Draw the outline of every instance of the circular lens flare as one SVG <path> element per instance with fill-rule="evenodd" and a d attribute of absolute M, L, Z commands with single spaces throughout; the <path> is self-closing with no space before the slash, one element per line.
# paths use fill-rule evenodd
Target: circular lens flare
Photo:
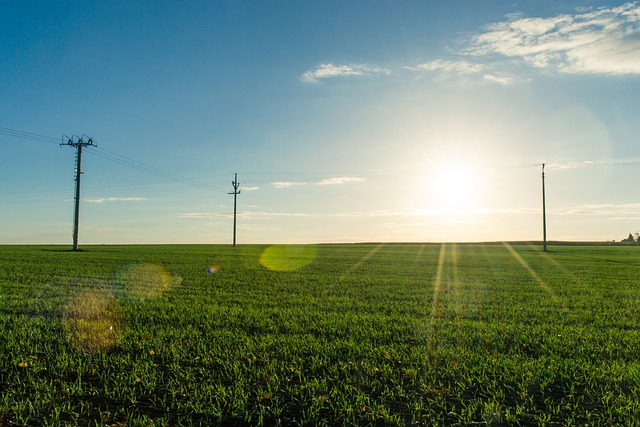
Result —
<path fill-rule="evenodd" d="M 127 294 L 143 299 L 155 297 L 169 290 L 171 287 L 180 283 L 180 279 L 172 277 L 163 267 L 153 264 L 145 263 L 132 266 L 122 273 L 120 278 Z"/>
<path fill-rule="evenodd" d="M 70 343 L 79 350 L 91 354 L 100 353 L 114 346 L 120 339 L 122 335 L 124 314 L 122 309 L 115 296 L 106 290 L 96 289 L 89 289 L 80 294 L 69 303 L 64 314 L 64 324 L 67 337 Z"/>

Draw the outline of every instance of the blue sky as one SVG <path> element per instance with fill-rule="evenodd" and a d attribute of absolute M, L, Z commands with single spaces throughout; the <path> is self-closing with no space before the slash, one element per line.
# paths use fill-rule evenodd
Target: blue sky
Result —
<path fill-rule="evenodd" d="M 87 134 L 98 145 L 84 150 L 79 243 L 226 243 L 231 242 L 233 202 L 231 181 L 238 172 L 238 243 L 269 243 L 392 241 L 485 241 L 542 239 L 541 164 L 546 163 L 548 238 L 556 240 L 619 240 L 640 229 L 640 104 L 640 3 L 619 1 L 470 1 L 263 1 L 115 2 L 3 2 L 0 6 L 0 158 L 0 243 L 71 243 L 73 223 L 74 149 L 59 146 L 63 136 Z"/>

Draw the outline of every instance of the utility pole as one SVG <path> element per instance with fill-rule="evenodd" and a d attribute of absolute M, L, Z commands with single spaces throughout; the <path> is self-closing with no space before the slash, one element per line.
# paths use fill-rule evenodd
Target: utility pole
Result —
<path fill-rule="evenodd" d="M 543 162 L 542 167 L 542 196 L 543 218 L 543 247 L 544 252 L 547 252 L 547 245 L 546 224 L 546 208 L 545 185 L 545 175 L 544 168 L 545 170 L 545 165 Z"/>
<path fill-rule="evenodd" d="M 234 195 L 234 209 L 233 232 L 233 247 L 237 246 L 236 245 L 236 217 L 237 209 L 236 211 L 237 201 L 237 196 L 242 191 L 238 190 L 238 189 L 240 185 L 237 178 L 237 173 L 235 173 L 235 177 L 233 182 L 232 180 L 232 184 L 234 191 L 227 194 Z"/>
<path fill-rule="evenodd" d="M 73 250 L 78 252 L 78 244 L 80 204 L 80 184 L 82 172 L 81 168 L 82 164 L 82 148 L 86 146 L 95 146 L 92 138 L 83 135 L 82 137 L 74 136 L 71 137 L 63 136 L 63 141 L 61 145 L 71 146 L 76 148 L 76 157 L 75 180 L 76 184 L 75 189 L 74 202 L 75 200 L 74 219 L 73 244 Z"/>

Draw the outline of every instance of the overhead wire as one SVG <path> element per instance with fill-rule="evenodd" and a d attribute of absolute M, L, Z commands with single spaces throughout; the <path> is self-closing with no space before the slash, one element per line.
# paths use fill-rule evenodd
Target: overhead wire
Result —
<path fill-rule="evenodd" d="M 34 133 L 17 130 L 4 127 L 0 127 L 0 134 L 1 134 L 13 137 L 41 142 L 49 144 L 60 144 L 61 139 L 43 135 Z"/>
<path fill-rule="evenodd" d="M 174 182 L 184 184 L 178 188 L 197 187 L 209 190 L 216 191 L 212 186 L 200 181 L 193 179 L 184 177 L 141 162 L 98 146 L 92 146 L 90 150 L 83 151 L 86 153 L 115 163 L 126 167 Z M 15 138 L 23 139 L 50 144 L 60 145 L 63 140 L 58 138 L 4 127 L 0 127 L 0 134 Z M 1 193 L 4 195 L 19 195 L 16 193 Z M 164 189 L 172 189 L 165 186 Z M 21 196 L 26 193 L 20 193 Z"/>
<path fill-rule="evenodd" d="M 145 188 L 144 191 L 164 189 L 166 190 L 179 189 L 190 187 L 197 187 L 216 192 L 222 192 L 221 190 L 217 190 L 211 185 L 195 179 L 184 177 L 130 158 L 99 146 L 92 146 L 86 153 L 123 166 L 176 183 L 182 184 L 182 186 Z M 399 175 L 422 175 L 427 172 L 423 170 L 383 171 L 378 170 L 365 172 L 292 172 L 244 172 L 244 184 L 249 185 L 273 183 L 274 179 L 268 179 L 267 176 L 287 176 L 286 182 L 306 183 L 315 176 L 359 175 L 365 179 L 373 179 Z M 61 144 L 61 139 L 40 134 L 13 129 L 5 127 L 0 127 L 0 135 L 57 145 Z M 574 167 L 583 167 L 604 165 L 609 164 L 619 166 L 635 166 L 640 165 L 640 159 L 612 159 L 596 162 L 581 162 L 570 165 Z M 511 169 L 528 168 L 539 164 L 517 164 L 512 165 L 495 165 L 489 169 Z M 551 168 L 564 168 L 550 163 Z M 227 174 L 219 174 L 211 177 L 227 176 Z M 0 193 L 6 195 L 12 193 Z"/>
<path fill-rule="evenodd" d="M 211 187 L 205 183 L 181 176 L 143 163 L 98 146 L 93 150 L 87 150 L 87 153 L 139 171 L 167 179 L 171 181 L 178 182 L 207 189 L 211 189 Z"/>

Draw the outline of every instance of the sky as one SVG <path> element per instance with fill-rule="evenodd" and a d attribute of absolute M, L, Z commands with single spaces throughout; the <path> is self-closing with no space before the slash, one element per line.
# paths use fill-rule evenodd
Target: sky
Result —
<path fill-rule="evenodd" d="M 600 0 L 552 1 L 306 1 L 26 1 L 7 1 L 0 3 L 0 244 L 71 244 L 73 231 L 75 147 L 60 144 L 83 136 L 95 145 L 83 148 L 79 243 L 84 244 L 177 243 L 229 244 L 232 240 L 234 201 L 232 180 L 238 173 L 237 243 L 440 242 L 542 240 L 542 164 L 544 172 L 548 240 L 595 241 L 621 240 L 640 229 L 640 2 Z"/>

